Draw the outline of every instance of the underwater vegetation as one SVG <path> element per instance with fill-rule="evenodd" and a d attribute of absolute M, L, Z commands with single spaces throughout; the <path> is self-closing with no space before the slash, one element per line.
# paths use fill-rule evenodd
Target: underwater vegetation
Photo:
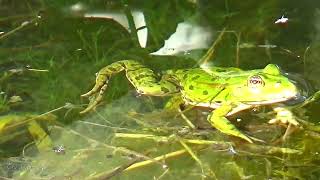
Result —
<path fill-rule="evenodd" d="M 144 1 L 131 0 L 117 1 L 97 1 L 93 0 L 77 1 L 28 0 L 24 1 L 0 1 L 0 158 L 0 179 L 196 179 L 319 179 L 320 171 L 319 79 L 320 63 L 319 57 L 320 9 L 316 1 L 283 1 L 271 0 L 263 2 L 255 1 L 240 2 L 225 0 L 212 2 L 204 0 Z"/>

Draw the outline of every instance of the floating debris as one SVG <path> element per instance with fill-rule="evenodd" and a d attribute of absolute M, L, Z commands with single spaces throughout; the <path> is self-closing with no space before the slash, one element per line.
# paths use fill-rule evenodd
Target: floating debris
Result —
<path fill-rule="evenodd" d="M 15 103 L 23 102 L 23 100 L 20 96 L 14 95 L 15 96 L 11 96 L 8 101 L 8 103 L 14 104 Z"/>
<path fill-rule="evenodd" d="M 211 40 L 213 35 L 212 32 L 211 28 L 204 26 L 202 26 L 188 22 L 180 22 L 176 28 L 176 32 L 171 35 L 165 42 L 164 46 L 155 52 L 149 54 L 154 55 L 176 55 L 180 53 L 188 54 L 188 51 L 198 49 L 205 49 L 209 47 L 210 47 Z"/>
<path fill-rule="evenodd" d="M 65 147 L 62 145 L 58 145 L 60 146 L 56 146 L 52 148 L 53 152 L 55 152 L 57 154 L 63 155 L 67 152 L 65 152 Z"/>
<path fill-rule="evenodd" d="M 289 20 L 288 18 L 283 15 L 282 16 L 282 17 L 278 19 L 274 22 L 274 24 L 287 25 L 287 24 Z"/>

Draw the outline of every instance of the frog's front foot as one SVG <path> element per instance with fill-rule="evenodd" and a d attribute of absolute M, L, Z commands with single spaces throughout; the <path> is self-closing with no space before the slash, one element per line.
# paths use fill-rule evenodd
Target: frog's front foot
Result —
<path fill-rule="evenodd" d="M 291 111 L 283 107 L 278 107 L 274 108 L 274 110 L 276 113 L 276 117 L 270 120 L 269 123 L 272 124 L 291 124 L 297 126 L 299 125 L 298 121 L 295 118 L 295 117 Z"/>
<path fill-rule="evenodd" d="M 228 120 L 225 116 L 232 110 L 232 105 L 230 104 L 224 104 L 222 105 L 211 113 L 208 117 L 208 120 L 212 126 L 213 126 L 220 131 L 226 134 L 238 137 L 243 139 L 247 141 L 248 142 L 253 143 L 252 139 L 240 131 L 230 122 Z"/>

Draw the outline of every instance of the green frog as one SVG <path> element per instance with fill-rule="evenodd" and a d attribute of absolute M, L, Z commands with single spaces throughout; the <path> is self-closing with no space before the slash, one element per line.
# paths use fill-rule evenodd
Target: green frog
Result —
<path fill-rule="evenodd" d="M 207 119 L 211 125 L 223 133 L 241 138 L 251 143 L 253 142 L 253 138 L 243 133 L 234 126 L 226 117 L 243 110 L 263 105 L 271 105 L 286 101 L 295 98 L 299 95 L 299 91 L 295 84 L 283 74 L 282 74 L 277 65 L 271 64 L 262 69 L 250 70 L 243 70 L 236 68 L 229 68 L 217 67 L 168 70 L 160 78 L 149 68 L 134 60 L 123 60 L 113 63 L 103 68 L 97 73 L 96 82 L 92 90 L 81 96 L 86 97 L 93 97 L 87 108 L 79 113 L 87 113 L 93 109 L 101 102 L 109 80 L 111 76 L 124 70 L 127 78 L 139 94 L 153 96 L 174 96 L 182 102 L 187 105 L 206 107 L 214 109 L 209 115 Z M 298 122 L 292 117 L 292 113 L 283 107 L 276 107 L 277 116 L 269 122 L 276 123 L 290 123 L 297 126 Z"/>

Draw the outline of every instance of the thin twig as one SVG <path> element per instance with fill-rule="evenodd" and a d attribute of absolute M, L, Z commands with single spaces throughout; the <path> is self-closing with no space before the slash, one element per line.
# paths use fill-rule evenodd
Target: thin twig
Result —
<path fill-rule="evenodd" d="M 239 56 L 240 52 L 240 48 L 241 36 L 241 32 L 237 33 L 235 33 L 237 38 L 236 49 L 236 67 L 239 67 L 240 65 L 240 54 Z"/>
<path fill-rule="evenodd" d="M 18 14 L 20 15 L 9 16 L 1 18 L 0 17 L 0 22 L 10 21 L 18 19 L 25 19 L 26 17 L 30 18 L 28 17 L 34 17 L 34 14 Z"/>
<path fill-rule="evenodd" d="M 67 132 L 68 132 L 76 135 L 83 138 L 89 142 L 93 142 L 92 143 L 101 145 L 107 148 L 109 148 L 115 151 L 118 151 L 125 154 L 130 155 L 135 155 L 135 156 L 150 160 L 151 161 L 156 163 L 160 163 L 158 164 L 163 165 L 162 163 L 157 161 L 152 158 L 149 157 L 145 155 L 132 150 L 130 150 L 124 147 L 118 147 L 106 144 L 102 142 L 100 142 L 96 140 L 82 134 L 76 131 L 69 128 L 68 127 Z M 55 128 L 59 129 L 63 129 L 65 130 L 67 128 L 58 127 L 60 126 L 55 126 Z"/>
<path fill-rule="evenodd" d="M 13 128 L 15 128 L 17 126 L 28 123 L 29 122 L 35 120 L 40 120 L 39 118 L 52 113 L 60 110 L 66 108 L 72 108 L 73 105 L 70 103 L 66 103 L 65 105 L 52 110 L 36 116 L 25 120 L 19 122 L 14 124 L 15 125 L 7 126 L 3 129 L 7 130 Z"/>
<path fill-rule="evenodd" d="M 105 118 L 106 117 L 100 114 L 102 113 L 99 113 L 99 112 L 95 110 L 95 112 L 100 118 L 106 122 L 111 125 L 115 125 L 114 124 L 110 122 L 110 121 Z"/>
<path fill-rule="evenodd" d="M 272 60 L 271 52 L 270 47 L 271 46 L 266 46 L 265 49 L 265 51 L 270 61 Z M 266 38 L 264 44 L 268 45 L 269 43 L 269 42 Z"/>
<path fill-rule="evenodd" d="M 120 138 L 128 138 L 141 139 L 141 138 L 154 140 L 160 142 L 169 142 L 174 140 L 170 137 L 164 136 L 158 136 L 151 134 L 138 134 L 120 133 L 115 133 L 115 137 Z M 224 145 L 229 147 L 231 143 L 233 145 L 234 145 L 232 142 L 218 141 L 205 140 L 195 139 L 180 139 L 187 143 L 193 144 L 204 145 L 214 145 L 212 144 L 219 145 Z"/>
<path fill-rule="evenodd" d="M 102 127 L 113 129 L 120 130 L 131 130 L 127 128 L 115 127 L 101 124 L 90 122 L 79 120 L 80 121 L 76 121 L 78 122 L 91 125 Z"/>
<path fill-rule="evenodd" d="M 201 169 L 202 174 L 204 174 L 204 170 L 202 161 L 200 160 L 192 150 L 183 140 L 179 139 L 180 144 L 184 147 L 191 156 L 199 165 Z"/>
<path fill-rule="evenodd" d="M 0 40 L 4 39 L 18 31 L 22 29 L 28 25 L 29 25 L 38 21 L 39 19 L 39 17 L 35 17 L 37 18 L 33 18 L 32 20 L 23 22 L 21 25 L 6 33 L 1 36 L 0 35 Z"/>
<path fill-rule="evenodd" d="M 124 11 L 125 14 L 128 21 L 129 28 L 131 36 L 131 39 L 135 42 L 134 45 L 139 45 L 139 40 L 136 27 L 135 24 L 132 13 L 132 11 L 131 11 L 129 6 L 125 6 Z"/>
<path fill-rule="evenodd" d="M 304 75 L 306 71 L 306 60 L 307 56 L 306 58 L 307 54 L 308 50 L 309 52 L 310 46 L 308 46 L 305 50 L 303 58 L 303 65 Z"/>
<path fill-rule="evenodd" d="M 155 162 L 155 161 L 159 161 L 158 162 L 166 159 L 178 156 L 183 154 L 187 152 L 185 149 L 181 149 L 181 150 L 176 151 L 163 155 L 153 158 L 152 160 L 148 160 L 136 163 L 132 165 L 126 169 L 124 170 L 127 171 L 132 170 L 137 168 L 151 164 Z"/>
<path fill-rule="evenodd" d="M 30 71 L 39 72 L 49 72 L 49 70 L 45 69 L 39 69 L 29 68 L 26 70 Z"/>
<path fill-rule="evenodd" d="M 159 180 L 163 177 L 165 176 L 163 175 L 165 175 L 169 172 L 169 168 L 166 168 L 164 172 L 157 178 L 154 179 Z"/>
<path fill-rule="evenodd" d="M 184 119 L 190 128 L 195 129 L 196 128 L 194 124 L 187 118 L 181 110 L 179 107 L 178 110 L 182 118 L 183 119 Z"/>
<path fill-rule="evenodd" d="M 198 64 L 207 64 L 209 60 L 213 57 L 214 57 L 215 51 L 215 49 L 218 43 L 221 41 L 226 29 L 227 28 L 224 28 L 219 35 L 212 45 L 207 52 L 200 60 Z"/>
<path fill-rule="evenodd" d="M 107 180 L 122 173 L 125 170 L 132 165 L 136 163 L 142 159 L 141 157 L 137 158 L 136 158 L 124 164 L 119 166 L 108 172 L 104 172 L 94 176 L 94 177 L 85 178 L 88 180 Z"/>
<path fill-rule="evenodd" d="M 286 140 L 291 131 L 292 125 L 293 124 L 289 123 L 284 134 L 285 135 L 283 135 L 281 140 L 284 141 Z"/>
<path fill-rule="evenodd" d="M 287 154 L 299 154 L 302 152 L 301 151 L 294 149 L 286 148 L 271 146 L 267 146 L 255 144 L 242 144 L 242 147 L 244 147 L 249 150 L 262 152 L 266 154 L 280 153 Z M 137 134 L 119 133 L 115 133 L 115 137 L 126 138 L 133 138 L 138 139 L 142 138 L 149 139 L 156 141 L 167 142 L 172 142 L 176 139 L 174 139 L 170 136 L 171 137 L 161 136 L 157 136 L 150 134 Z M 197 139 L 188 139 L 178 138 L 186 143 L 202 145 L 216 145 L 220 150 L 222 146 L 224 148 L 227 147 L 234 146 L 236 145 L 232 142 L 218 141 L 205 140 Z"/>

